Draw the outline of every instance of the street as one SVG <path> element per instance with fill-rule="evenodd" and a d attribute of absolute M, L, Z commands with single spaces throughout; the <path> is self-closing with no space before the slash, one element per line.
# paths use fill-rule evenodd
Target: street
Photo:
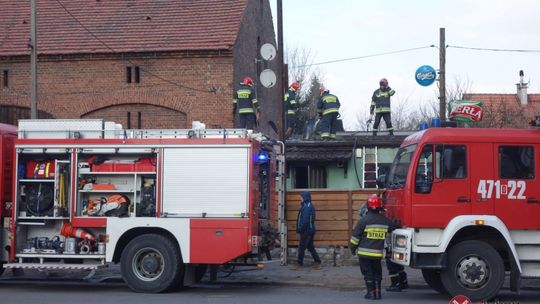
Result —
<path fill-rule="evenodd" d="M 244 282 L 218 283 L 214 284 L 205 283 L 190 287 L 178 292 L 162 294 L 142 294 L 132 292 L 125 284 L 117 282 L 113 283 L 108 282 L 100 283 L 72 282 L 0 281 L 1 303 L 36 304 L 49 304 L 68 303 L 75 301 L 105 304 L 138 303 L 150 303 L 154 304 L 165 303 L 265 303 L 273 304 L 292 303 L 338 303 L 342 304 L 351 303 L 369 303 L 373 301 L 363 299 L 364 291 L 341 290 L 333 288 L 290 286 L 271 283 L 248 283 Z M 440 295 L 424 286 L 414 286 L 409 290 L 399 293 L 393 293 L 383 292 L 383 299 L 376 303 L 449 303 L 449 297 Z M 525 290 L 518 296 L 504 289 L 498 299 L 499 303 L 540 303 L 540 292 L 532 290 Z"/>
<path fill-rule="evenodd" d="M 352 303 L 369 303 L 373 301 L 363 299 L 365 291 L 357 265 L 339 267 L 327 266 L 320 270 L 314 270 L 308 267 L 294 271 L 279 265 L 279 261 L 272 261 L 261 271 L 255 271 L 249 268 L 239 268 L 229 276 L 220 276 L 217 282 L 211 283 L 206 276 L 201 283 L 171 293 L 157 294 L 136 293 L 130 290 L 119 276 L 118 267 L 114 265 L 110 268 L 99 272 L 89 279 L 85 279 L 89 272 L 73 272 L 69 273 L 55 272 L 28 272 L 23 276 L 13 277 L 8 272 L 0 278 L 0 303 L 35 304 L 48 304 L 69 303 L 73 301 L 88 302 L 103 304 L 174 303 L 250 303 L 272 304 L 295 303 L 337 303 L 341 304 Z M 410 289 L 397 293 L 391 293 L 383 290 L 381 303 L 449 303 L 450 297 L 436 293 L 425 284 L 418 270 L 408 269 Z M 540 289 L 536 280 L 524 280 L 521 295 L 510 292 L 506 286 L 499 294 L 495 303 L 540 303 Z M 387 286 L 387 277 L 382 285 Z"/>

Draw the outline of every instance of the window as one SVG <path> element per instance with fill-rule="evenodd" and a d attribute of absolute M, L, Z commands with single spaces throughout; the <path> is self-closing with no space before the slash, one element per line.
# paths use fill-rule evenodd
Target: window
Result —
<path fill-rule="evenodd" d="M 8 70 L 3 70 L 3 87 L 7 88 L 9 85 L 8 74 Z"/>
<path fill-rule="evenodd" d="M 462 145 L 436 145 L 436 160 L 438 165 L 436 175 L 437 178 L 448 179 L 462 179 L 467 177 L 467 165 L 466 146 Z"/>
<path fill-rule="evenodd" d="M 498 150 L 499 173 L 499 177 L 503 179 L 532 179 L 535 177 L 534 166 L 535 168 L 534 159 L 534 148 L 529 146 L 500 146 Z"/>
<path fill-rule="evenodd" d="M 135 76 L 134 82 L 136 83 L 140 83 L 140 68 L 139 66 L 135 66 L 134 69 L 135 73 L 134 77 Z"/>
<path fill-rule="evenodd" d="M 127 66 L 126 69 L 126 81 L 128 84 L 131 83 L 140 83 L 140 67 L 138 66 L 130 67 L 132 66 Z"/>
<path fill-rule="evenodd" d="M 132 67 L 128 66 L 127 68 L 126 66 L 126 81 L 127 83 L 131 83 L 132 81 Z"/>
<path fill-rule="evenodd" d="M 327 188 L 326 177 L 326 168 L 323 166 L 311 166 L 300 166 L 295 168 L 294 187 L 299 189 L 316 188 Z"/>

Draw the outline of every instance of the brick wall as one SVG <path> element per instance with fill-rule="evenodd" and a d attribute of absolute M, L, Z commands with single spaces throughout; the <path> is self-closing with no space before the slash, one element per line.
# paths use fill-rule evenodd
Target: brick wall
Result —
<path fill-rule="evenodd" d="M 143 128 L 187 128 L 191 126 L 191 121 L 198 120 L 209 126 L 233 127 L 232 102 L 233 83 L 238 84 L 244 76 L 250 75 L 257 81 L 258 40 L 260 45 L 268 42 L 275 43 L 270 9 L 268 0 L 249 0 L 248 4 L 238 36 L 237 43 L 229 50 L 198 52 L 160 52 L 141 54 L 126 54 L 59 56 L 40 56 L 38 70 L 39 79 L 38 109 L 50 114 L 56 118 L 111 118 L 127 127 L 127 112 L 141 112 Z M 30 107 L 30 86 L 31 82 L 29 56 L 20 57 L 0 57 L 0 77 L 3 70 L 9 70 L 9 85 L 6 89 L 0 81 L 0 105 L 8 106 Z M 261 130 L 272 136 L 276 135 L 268 126 L 267 121 L 278 121 L 279 114 L 276 105 L 279 101 L 277 87 L 268 89 L 257 86 L 258 95 L 262 105 Z M 129 65 L 141 67 L 140 83 L 126 83 L 126 69 Z M 267 67 L 275 69 L 276 60 L 272 63 L 259 63 L 259 71 Z M 132 126 L 137 126 L 135 118 L 137 114 L 132 114 Z"/>

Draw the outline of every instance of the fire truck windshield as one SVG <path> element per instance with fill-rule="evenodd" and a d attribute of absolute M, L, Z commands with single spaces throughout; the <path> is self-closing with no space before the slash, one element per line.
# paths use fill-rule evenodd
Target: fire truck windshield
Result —
<path fill-rule="evenodd" d="M 418 145 L 414 144 L 399 149 L 390 169 L 389 174 L 387 178 L 387 188 L 394 189 L 403 188 L 406 182 L 407 174 L 414 152 Z"/>

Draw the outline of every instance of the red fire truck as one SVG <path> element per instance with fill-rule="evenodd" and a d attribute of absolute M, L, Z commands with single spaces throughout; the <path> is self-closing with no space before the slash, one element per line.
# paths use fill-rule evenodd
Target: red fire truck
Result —
<path fill-rule="evenodd" d="M 242 129 L 144 130 L 125 130 L 113 123 L 100 120 L 20 120 L 18 129 L 5 125 L 1 126 L 0 149 L 3 158 L 0 164 L 2 233 L 0 258 L 3 268 L 42 269 L 95 269 L 119 262 L 122 275 L 129 287 L 138 292 L 163 292 L 182 285 L 187 285 L 200 278 L 207 266 L 223 264 L 255 252 L 259 243 L 261 222 L 274 222 L 275 201 L 275 181 L 273 171 L 281 153 L 277 143 Z"/>
<path fill-rule="evenodd" d="M 404 140 L 396 156 L 388 175 L 379 179 L 379 186 L 387 188 L 382 196 L 389 215 L 400 222 L 403 228 L 392 232 L 392 260 L 397 263 L 421 269 L 426 282 L 436 291 L 453 295 L 466 295 L 472 300 L 486 300 L 495 296 L 503 284 L 507 271 L 511 290 L 519 291 L 521 278 L 540 278 L 540 161 L 540 130 L 432 128 L 412 134 Z"/>

